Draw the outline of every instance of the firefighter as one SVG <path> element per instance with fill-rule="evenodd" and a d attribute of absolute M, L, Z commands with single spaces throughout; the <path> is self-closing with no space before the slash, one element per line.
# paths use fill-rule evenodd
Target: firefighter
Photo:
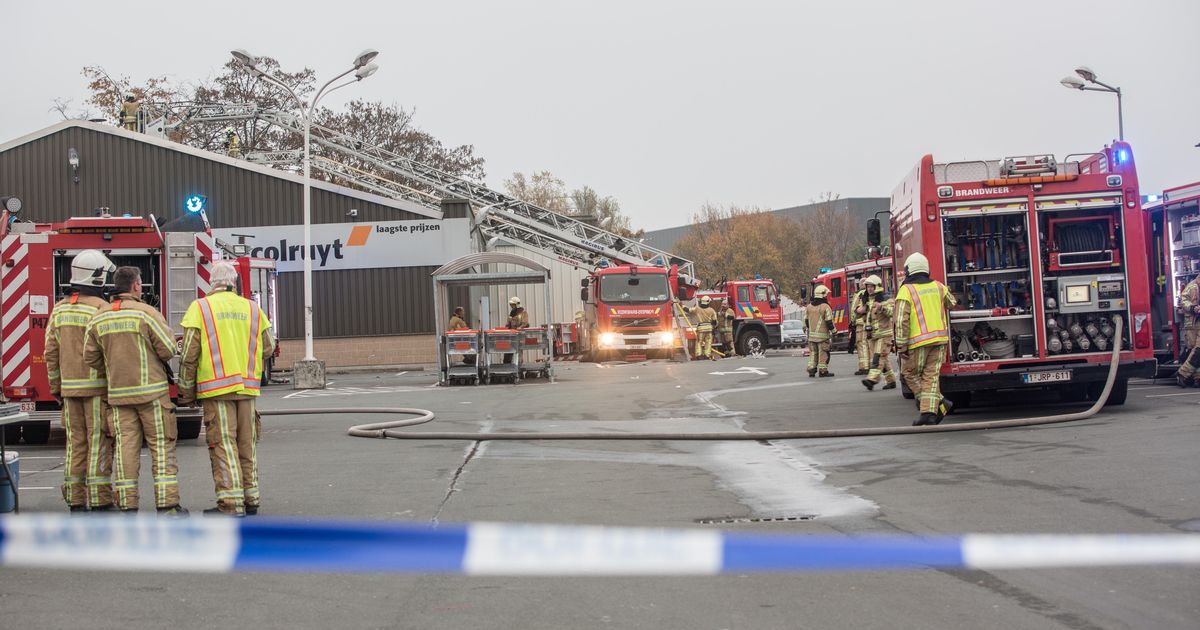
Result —
<path fill-rule="evenodd" d="M 519 297 L 514 296 L 509 299 L 510 311 L 506 325 L 506 328 L 514 330 L 521 330 L 529 327 L 528 315 L 526 311 L 523 307 Z M 512 363 L 513 355 L 511 352 L 504 355 L 504 364 Z"/>
<path fill-rule="evenodd" d="M 228 129 L 226 135 L 226 140 L 224 144 L 228 157 L 241 158 L 240 141 L 239 137 L 235 131 L 231 129 Z"/>
<path fill-rule="evenodd" d="M 1195 374 L 1200 367 L 1200 355 L 1197 351 L 1197 338 L 1200 334 L 1200 277 L 1192 279 L 1185 287 L 1180 295 L 1180 309 L 1183 315 L 1184 331 L 1183 338 L 1185 347 L 1191 348 L 1186 357 L 1182 362 L 1176 374 L 1177 383 L 1182 387 L 1196 386 Z"/>
<path fill-rule="evenodd" d="M 100 307 L 88 325 L 84 353 L 84 362 L 92 368 L 106 373 L 108 401 L 112 411 L 111 426 L 114 438 L 114 463 L 113 486 L 118 508 L 123 512 L 136 512 L 138 508 L 138 482 L 141 446 L 144 438 L 150 447 L 155 504 L 159 514 L 170 517 L 185 517 L 189 511 L 180 506 L 176 457 L 177 428 L 174 407 L 170 399 L 167 361 L 174 357 L 176 350 L 174 337 L 160 312 L 142 301 L 140 271 L 135 267 L 119 267 L 114 274 L 113 281 L 116 295 L 111 303 Z"/>
<path fill-rule="evenodd" d="M 260 506 L 256 444 L 259 438 L 254 401 L 259 396 L 264 364 L 273 354 L 275 344 L 267 316 L 257 303 L 241 296 L 236 292 L 237 270 L 230 262 L 220 261 L 213 264 L 211 274 L 212 293 L 190 304 L 181 322 L 185 332 L 180 362 L 179 393 L 181 405 L 198 399 L 202 406 L 218 507 L 205 509 L 203 513 L 242 516 L 257 514 Z"/>
<path fill-rule="evenodd" d="M 695 313 L 697 318 L 695 326 L 696 338 L 696 358 L 707 358 L 714 361 L 718 359 L 712 353 L 712 343 L 714 328 L 717 324 L 718 320 L 717 312 L 711 306 L 711 297 L 706 295 L 700 298 L 698 307 L 684 307 L 684 311 L 688 313 Z"/>
<path fill-rule="evenodd" d="M 864 330 L 867 322 L 868 311 L 874 298 L 874 287 L 878 285 L 878 277 L 871 275 L 863 281 L 863 288 L 854 295 L 851 306 L 851 318 L 850 325 L 853 330 L 855 340 L 854 347 L 857 354 L 858 366 L 855 375 L 868 375 L 868 367 L 871 351 L 871 345 Z M 876 284 L 872 284 L 872 279 L 876 280 Z"/>
<path fill-rule="evenodd" d="M 823 285 L 817 285 L 812 292 L 812 300 L 806 308 L 804 326 L 807 336 L 809 349 L 808 376 L 831 377 L 836 375 L 828 370 L 828 364 L 830 355 L 831 335 L 834 331 L 833 312 L 827 301 L 829 289 Z"/>
<path fill-rule="evenodd" d="M 455 308 L 447 326 L 447 330 L 469 329 L 469 326 L 465 320 L 465 308 L 460 306 Z"/>
<path fill-rule="evenodd" d="M 893 340 L 894 300 L 889 298 L 880 280 L 875 276 L 873 300 L 868 309 L 867 323 L 864 329 L 871 343 L 870 371 L 862 383 L 868 390 L 872 390 L 882 377 L 885 381 L 884 390 L 896 388 L 896 377 L 890 363 L 889 354 Z"/>
<path fill-rule="evenodd" d="M 120 124 L 127 130 L 134 131 L 138 131 L 138 120 L 140 112 L 140 102 L 138 102 L 133 94 L 126 94 L 125 101 L 121 106 L 118 116 L 120 120 Z"/>
<path fill-rule="evenodd" d="M 905 280 L 895 299 L 895 321 L 896 349 L 902 354 L 909 385 L 918 401 L 920 414 L 913 426 L 936 425 L 952 411 L 952 405 L 942 398 L 940 391 L 940 368 L 950 342 L 947 310 L 956 304 L 956 300 L 945 285 L 929 278 L 929 263 L 925 256 L 918 252 L 910 255 L 905 262 Z"/>
<path fill-rule="evenodd" d="M 723 355 L 727 357 L 731 357 L 735 355 L 736 351 L 734 343 L 733 327 L 735 319 L 735 316 L 727 301 L 723 301 L 718 316 L 718 321 L 720 325 L 721 341 Z"/>
<path fill-rule="evenodd" d="M 84 344 L 87 325 L 99 308 L 107 304 L 102 295 L 107 277 L 116 267 L 98 250 L 83 250 L 71 260 L 71 294 L 55 304 L 46 330 L 44 358 L 49 378 L 50 392 L 62 405 L 61 423 L 66 433 L 63 496 L 71 512 L 108 511 L 113 510 L 112 479 L 113 442 L 108 423 L 107 387 L 104 371 L 84 365 Z"/>

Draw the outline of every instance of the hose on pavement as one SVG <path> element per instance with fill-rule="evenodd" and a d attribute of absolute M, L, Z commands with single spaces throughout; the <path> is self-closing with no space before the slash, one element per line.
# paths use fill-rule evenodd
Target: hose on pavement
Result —
<path fill-rule="evenodd" d="M 1110 367 L 1103 390 L 1094 404 L 1084 411 L 1048 416 L 934 425 L 739 432 L 636 432 L 630 433 L 590 432 L 415 432 L 398 430 L 430 422 L 435 418 L 433 411 L 413 408 L 317 408 L 260 410 L 261 415 L 362 414 L 408 415 L 417 416 L 412 418 L 351 426 L 347 435 L 358 437 L 403 439 L 407 440 L 474 441 L 514 440 L 519 441 L 569 440 L 678 441 L 754 441 L 797 440 L 920 434 L 1026 427 L 1063 423 L 1091 418 L 1101 410 L 1109 398 L 1117 376 L 1121 343 L 1113 343 Z M 1114 328 L 1122 330 L 1123 320 L 1119 315 L 1114 317 Z"/>

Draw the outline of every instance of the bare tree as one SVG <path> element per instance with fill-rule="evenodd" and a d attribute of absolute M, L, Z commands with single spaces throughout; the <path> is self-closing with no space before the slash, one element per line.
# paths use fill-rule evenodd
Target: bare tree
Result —
<path fill-rule="evenodd" d="M 564 214 L 572 214 L 564 181 L 545 169 L 528 175 L 515 171 L 510 178 L 504 181 L 505 190 L 512 196 L 545 209 Z"/>
<path fill-rule="evenodd" d="M 865 250 L 865 228 L 853 220 L 848 209 L 838 209 L 839 195 L 827 191 L 816 200 L 811 201 L 815 206 L 811 213 L 799 219 L 799 224 L 804 234 L 811 240 L 813 245 L 807 252 L 808 256 L 802 260 L 801 266 L 807 269 L 809 275 L 815 275 L 820 268 L 825 267 L 835 268 L 863 259 Z"/>
<path fill-rule="evenodd" d="M 630 218 L 622 213 L 619 202 L 611 196 L 601 196 L 593 189 L 586 185 L 571 192 L 570 197 L 574 207 L 573 211 L 576 216 L 591 218 L 602 228 L 614 233 L 629 237 L 641 236 L 645 230 L 634 231 L 631 227 Z"/>

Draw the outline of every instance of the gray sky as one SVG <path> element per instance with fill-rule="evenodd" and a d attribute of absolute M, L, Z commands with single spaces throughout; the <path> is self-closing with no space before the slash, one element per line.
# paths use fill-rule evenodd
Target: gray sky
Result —
<path fill-rule="evenodd" d="M 940 161 L 1096 150 L 1116 136 L 1116 107 L 1113 95 L 1068 91 L 1057 82 L 1077 64 L 1089 64 L 1101 78 L 1125 89 L 1126 136 L 1134 148 L 1144 193 L 1200 179 L 1200 50 L 1197 46 L 1200 5 L 1196 0 L 1009 2 L 864 2 L 470 1 L 413 3 L 208 1 L 199 3 L 0 2 L 0 86 L 0 142 L 55 123 L 59 115 L 48 111 L 55 97 L 84 98 L 80 67 L 92 63 L 139 80 L 162 73 L 187 81 L 213 75 L 236 46 L 279 58 L 285 68 L 314 67 L 320 80 L 342 70 L 363 47 L 379 48 L 380 73 L 331 97 L 381 99 L 417 109 L 417 123 L 448 143 L 472 143 L 487 161 L 488 181 L 495 188 L 514 170 L 550 169 L 573 187 L 586 184 L 617 198 L 637 226 L 651 229 L 683 224 L 704 201 L 783 207 L 803 203 L 828 190 L 844 196 L 885 196 L 925 152 Z M 308 23 L 312 31 L 304 40 L 296 35 Z"/>

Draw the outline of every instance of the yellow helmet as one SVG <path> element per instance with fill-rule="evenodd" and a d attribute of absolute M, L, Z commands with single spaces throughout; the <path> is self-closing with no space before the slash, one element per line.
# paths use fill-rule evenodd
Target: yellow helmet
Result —
<path fill-rule="evenodd" d="M 879 287 L 883 284 L 881 278 L 877 275 L 873 274 L 864 279 L 864 284 L 870 284 L 875 287 Z"/>
<path fill-rule="evenodd" d="M 924 273 L 929 273 L 929 261 L 921 252 L 916 252 L 908 256 L 905 262 L 905 270 L 907 274 Z"/>
<path fill-rule="evenodd" d="M 828 295 L 829 291 L 827 287 L 823 285 L 818 285 L 813 289 L 812 296 L 815 299 L 820 299 L 824 298 Z"/>
<path fill-rule="evenodd" d="M 700 298 L 699 303 L 702 305 L 707 305 L 711 303 L 711 297 L 706 295 Z"/>
<path fill-rule="evenodd" d="M 519 297 L 514 296 L 510 298 L 509 303 L 512 306 L 518 306 L 522 303 Z"/>

